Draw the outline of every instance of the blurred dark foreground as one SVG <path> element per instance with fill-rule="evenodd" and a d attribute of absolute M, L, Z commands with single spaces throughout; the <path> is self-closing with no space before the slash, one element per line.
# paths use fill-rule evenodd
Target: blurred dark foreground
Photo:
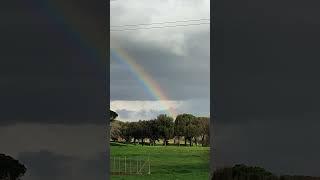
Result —
<path fill-rule="evenodd" d="M 213 175 L 212 180 L 320 180 L 320 177 L 302 176 L 289 175 L 285 175 L 277 176 L 269 172 L 262 168 L 258 167 L 251 167 L 247 166 L 240 164 L 242 165 L 236 165 L 233 167 L 228 167 L 219 169 L 215 171 Z"/>

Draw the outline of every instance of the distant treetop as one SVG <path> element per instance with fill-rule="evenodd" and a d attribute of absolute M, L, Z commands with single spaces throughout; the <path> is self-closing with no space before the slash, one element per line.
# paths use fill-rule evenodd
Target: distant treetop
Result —
<path fill-rule="evenodd" d="M 111 121 L 115 120 L 118 116 L 119 115 L 115 112 L 111 110 L 110 111 L 110 121 Z"/>
<path fill-rule="evenodd" d="M 16 160 L 13 158 L 4 154 L 0 154 L 0 179 L 4 179 L 17 180 L 25 174 L 27 169 L 26 168 L 26 167 L 17 160 Z"/>

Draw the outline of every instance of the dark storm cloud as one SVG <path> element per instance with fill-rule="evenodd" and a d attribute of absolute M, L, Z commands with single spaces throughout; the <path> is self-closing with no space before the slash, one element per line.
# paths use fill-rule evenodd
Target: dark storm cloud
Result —
<path fill-rule="evenodd" d="M 160 86 L 172 100 L 184 100 L 192 98 L 203 98 L 209 96 L 209 40 L 210 36 L 208 32 L 201 32 L 190 35 L 186 35 L 185 46 L 186 51 L 184 55 L 175 54 L 172 50 L 166 48 L 159 45 L 146 42 L 139 42 L 127 39 L 123 40 L 119 40 L 123 49 L 138 63 L 143 67 Z M 152 99 L 143 88 L 135 76 L 128 71 L 128 67 L 119 65 L 119 63 L 114 59 L 111 65 L 111 100 L 148 100 Z M 122 88 L 122 86 L 130 88 Z"/>
<path fill-rule="evenodd" d="M 319 87 L 317 80 L 319 75 L 318 66 L 319 53 L 317 48 L 320 37 L 319 33 L 320 27 L 320 13 L 314 8 L 320 5 L 315 1 L 300 2 L 296 1 L 256 1 L 250 0 L 245 2 L 229 0 L 223 4 L 217 1 L 216 10 L 215 51 L 215 60 L 213 65 L 214 85 L 213 94 L 215 111 L 216 151 L 217 166 L 234 163 L 246 163 L 254 165 L 260 165 L 274 172 L 311 175 L 320 175 L 316 165 L 319 158 L 318 152 L 320 148 L 320 144 L 316 140 L 320 133 L 316 130 L 320 128 L 319 118 L 320 102 Z"/>
<path fill-rule="evenodd" d="M 103 122 L 105 102 L 103 98 L 105 95 L 105 63 L 101 59 L 101 49 L 104 49 L 101 43 L 105 43 L 105 39 L 104 28 L 100 29 L 100 34 L 97 30 L 99 26 L 105 24 L 104 17 L 100 17 L 100 11 L 106 12 L 103 7 L 98 11 L 99 3 L 90 6 L 89 4 L 78 1 L 72 5 L 73 11 L 69 10 L 70 14 L 64 14 L 64 11 L 70 6 L 69 2 L 64 3 L 58 2 L 48 2 L 34 0 L 27 3 L 10 1 L 5 1 L 1 7 L 7 9 L 2 12 L 2 20 L 5 16 L 6 20 L 0 25 L 1 29 L 1 51 L 0 55 L 1 61 L 0 69 L 1 73 L 1 101 L 0 106 L 1 110 L 1 119 L 0 124 L 8 124 L 15 123 L 19 121 L 29 122 L 50 123 L 80 123 L 84 122 L 91 123 Z M 72 18 L 79 13 L 95 20 L 96 27 L 91 27 L 89 21 L 78 22 Z M 59 3 L 64 5 L 60 7 Z M 96 12 L 93 14 L 88 14 L 92 12 Z M 104 40 L 96 40 L 99 38 Z"/>
<path fill-rule="evenodd" d="M 20 154 L 18 159 L 27 167 L 27 172 L 24 179 L 31 180 L 38 180 L 47 179 L 52 180 L 75 179 L 83 180 L 88 179 L 102 179 L 106 177 L 106 169 L 105 171 L 106 163 L 105 159 L 107 154 L 99 154 L 90 160 L 72 157 L 73 156 L 66 156 L 47 151 L 40 151 L 38 152 L 24 152 Z"/>

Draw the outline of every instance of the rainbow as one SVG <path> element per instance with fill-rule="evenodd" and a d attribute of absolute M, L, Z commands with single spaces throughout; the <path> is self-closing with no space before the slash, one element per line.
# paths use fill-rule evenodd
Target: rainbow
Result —
<path fill-rule="evenodd" d="M 71 3 L 68 3 L 64 1 L 44 1 L 44 6 L 47 10 L 46 12 L 51 16 L 62 24 L 67 32 L 79 42 L 79 45 L 88 50 L 88 52 L 92 55 L 94 59 L 102 59 L 96 57 L 101 56 L 105 56 L 105 52 L 100 52 L 103 50 L 98 50 L 99 48 L 95 46 L 97 41 L 97 37 L 89 37 L 88 31 L 86 31 L 86 27 L 80 27 L 81 21 L 85 20 L 90 23 L 90 28 L 101 30 L 96 24 L 100 23 L 95 23 L 94 19 L 84 19 L 87 18 L 81 15 L 83 14 L 76 14 L 70 10 L 74 8 Z M 146 72 L 142 66 L 137 63 L 133 58 L 129 56 L 127 52 L 118 46 L 115 46 L 116 42 L 112 41 L 113 47 L 110 48 L 110 56 L 118 60 L 127 65 L 132 73 L 143 86 L 146 91 L 162 104 L 162 109 L 165 109 L 169 115 L 175 118 L 177 114 L 174 108 L 175 104 L 174 105 L 172 100 L 171 102 L 165 92 L 161 89 L 160 85 L 153 79 L 151 75 Z M 102 64 L 104 62 L 97 62 Z M 79 18 L 80 15 L 83 18 Z"/>
<path fill-rule="evenodd" d="M 54 27 L 58 29 L 60 28 L 72 38 L 77 41 L 79 46 L 84 49 L 86 53 L 92 57 L 90 63 L 94 63 L 105 64 L 106 61 L 100 61 L 106 54 L 105 49 L 98 48 L 98 45 L 102 42 L 101 38 L 105 38 L 107 37 L 92 36 L 93 32 L 97 32 L 101 31 L 101 29 L 106 27 L 98 27 L 102 23 L 97 23 L 97 20 L 93 18 L 87 17 L 87 15 L 81 13 L 73 3 L 77 1 L 64 1 L 47 0 L 43 1 L 39 1 L 39 9 L 43 9 L 43 11 L 47 14 L 49 18 L 56 22 L 58 26 Z M 85 21 L 87 23 L 82 23 Z"/>
<path fill-rule="evenodd" d="M 110 57 L 114 59 L 120 61 L 129 67 L 130 70 L 135 76 L 143 86 L 145 90 L 157 100 L 161 102 L 163 110 L 164 109 L 166 109 L 169 114 L 170 115 L 175 118 L 177 114 L 174 108 L 175 106 L 172 101 L 170 101 L 168 97 L 165 93 L 161 88 L 159 84 L 154 80 L 150 74 L 146 72 L 144 68 L 140 65 L 122 48 L 119 47 L 121 46 L 116 46 L 114 41 L 111 42 L 112 46 L 110 50 Z"/>

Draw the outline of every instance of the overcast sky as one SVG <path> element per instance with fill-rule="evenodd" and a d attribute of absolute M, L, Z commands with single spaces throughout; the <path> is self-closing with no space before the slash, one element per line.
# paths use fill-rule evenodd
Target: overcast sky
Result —
<path fill-rule="evenodd" d="M 164 113 L 170 108 L 174 109 L 179 113 L 190 113 L 200 116 L 210 116 L 210 28 L 209 23 L 200 25 L 154 29 L 143 29 L 128 31 L 111 31 L 111 48 L 115 43 L 123 49 L 140 66 L 145 70 L 167 96 L 170 101 L 171 106 L 162 106 L 164 99 L 155 99 L 153 95 L 148 92 L 143 84 L 139 82 L 139 78 L 128 70 L 128 66 L 122 63 L 116 58 L 111 58 L 110 77 L 111 81 L 110 86 L 111 108 L 120 114 L 118 120 L 129 121 L 135 121 L 141 119 L 147 120 L 155 117 L 159 114 Z M 206 19 L 210 18 L 210 0 L 192 0 L 188 1 L 182 0 L 169 1 L 159 0 L 144 0 L 135 1 L 127 0 L 121 1 L 112 1 L 110 9 L 111 13 L 110 22 L 111 26 L 158 23 L 164 22 Z M 200 21 L 192 21 L 172 24 L 158 24 L 150 26 L 140 26 L 140 28 L 160 26 L 208 23 L 211 21 L 207 20 L 202 20 Z M 128 29 L 128 27 L 114 27 L 110 29 L 117 30 Z"/>
<path fill-rule="evenodd" d="M 0 66 L 1 80 L 0 107 L 1 111 L 0 132 L 1 152 L 12 156 L 22 161 L 29 168 L 25 180 L 60 179 L 103 179 L 105 175 L 105 116 L 105 56 L 100 52 L 105 52 L 105 32 L 96 31 L 106 24 L 104 5 L 77 0 L 67 1 L 23 1 L 6 0 L 2 4 L 0 31 L 1 41 Z M 320 18 L 318 1 L 280 1 L 274 0 L 264 1 L 250 0 L 246 1 L 229 0 L 216 2 L 215 58 L 212 70 L 214 77 L 214 101 L 216 118 L 214 122 L 215 144 L 215 165 L 220 166 L 241 163 L 262 166 L 275 173 L 315 175 L 320 176 L 318 165 L 320 146 L 318 138 L 320 125 L 319 66 Z M 209 30 L 207 24 L 197 26 L 118 32 L 112 32 L 111 37 L 141 65 L 161 87 L 178 111 L 204 115 L 209 114 Z M 119 25 L 208 18 L 209 14 L 209 1 L 194 0 L 150 1 L 117 0 L 111 2 L 111 25 Z M 111 60 L 111 106 L 119 112 L 122 119 L 145 118 L 153 117 L 162 112 L 167 112 L 165 108 L 157 109 L 158 103 L 141 85 L 134 75 L 130 74 L 117 61 Z"/>

